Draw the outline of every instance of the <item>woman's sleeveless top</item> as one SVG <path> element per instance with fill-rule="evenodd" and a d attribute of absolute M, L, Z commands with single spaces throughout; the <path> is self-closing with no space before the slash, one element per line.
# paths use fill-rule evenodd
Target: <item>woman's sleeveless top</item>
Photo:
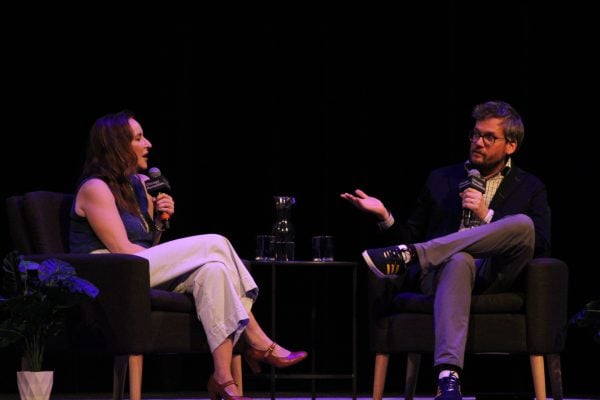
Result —
<path fill-rule="evenodd" d="M 141 181 L 137 175 L 131 175 L 130 181 L 138 203 L 141 215 L 137 215 L 133 213 L 119 209 L 119 213 L 124 224 L 128 237 L 131 242 L 147 248 L 152 246 L 156 231 L 153 223 L 151 219 L 148 215 L 148 204 L 145 190 Z M 69 236 L 70 248 L 70 252 L 75 253 L 89 253 L 93 251 L 106 248 L 95 233 L 86 218 L 77 215 L 75 211 L 75 200 L 70 212 L 70 232 Z"/>

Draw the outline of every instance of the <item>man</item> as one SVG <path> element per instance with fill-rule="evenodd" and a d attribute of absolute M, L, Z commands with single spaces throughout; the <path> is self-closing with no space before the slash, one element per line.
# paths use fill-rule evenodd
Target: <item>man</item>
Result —
<path fill-rule="evenodd" d="M 379 227 L 386 236 L 394 238 L 401 245 L 365 250 L 362 255 L 368 267 L 379 277 L 403 278 L 405 290 L 419 289 L 425 293 L 434 295 L 435 344 L 434 355 L 434 367 L 438 375 L 437 400 L 462 399 L 459 379 L 463 367 L 471 298 L 472 293 L 497 293 L 509 289 L 521 271 L 533 256 L 550 255 L 550 215 L 545 186 L 538 178 L 516 167 L 511 157 L 518 149 L 524 139 L 524 127 L 520 116 L 511 105 L 500 101 L 491 101 L 475 106 L 472 115 L 476 123 L 470 134 L 470 153 L 467 162 L 438 169 L 430 174 L 415 207 L 405 224 L 398 223 L 380 200 L 357 189 L 354 194 L 344 193 L 340 195 L 359 209 L 377 216 Z"/>

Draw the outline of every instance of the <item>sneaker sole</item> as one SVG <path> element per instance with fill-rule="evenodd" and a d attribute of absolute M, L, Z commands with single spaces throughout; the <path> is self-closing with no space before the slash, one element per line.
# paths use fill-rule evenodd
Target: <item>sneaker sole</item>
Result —
<path fill-rule="evenodd" d="M 381 272 L 375 265 L 368 254 L 367 250 L 366 250 L 362 252 L 362 256 L 364 260 L 369 268 L 374 274 L 380 278 L 388 278 L 388 279 L 397 277 L 395 276 L 397 275 L 387 275 Z"/>

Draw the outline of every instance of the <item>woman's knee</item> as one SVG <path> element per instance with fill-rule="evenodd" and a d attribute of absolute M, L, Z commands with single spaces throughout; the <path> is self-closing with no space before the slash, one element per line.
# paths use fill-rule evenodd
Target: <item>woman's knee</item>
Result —
<path fill-rule="evenodd" d="M 219 234 L 212 233 L 210 234 L 206 234 L 200 235 L 198 236 L 199 240 L 201 240 L 211 244 L 218 245 L 224 244 L 229 245 L 230 243 L 228 239 L 224 236 Z"/>
<path fill-rule="evenodd" d="M 210 256 L 214 256 L 216 254 L 228 254 L 232 251 L 232 246 L 229 240 L 225 236 L 218 234 L 210 233 L 212 234 L 205 234 L 194 236 L 195 244 L 199 250 L 205 253 Z"/>
<path fill-rule="evenodd" d="M 229 275 L 228 274 L 227 268 L 223 263 L 219 262 L 209 262 L 200 267 L 196 279 L 202 279 L 204 280 L 208 279 L 213 280 L 220 280 L 227 279 Z"/>

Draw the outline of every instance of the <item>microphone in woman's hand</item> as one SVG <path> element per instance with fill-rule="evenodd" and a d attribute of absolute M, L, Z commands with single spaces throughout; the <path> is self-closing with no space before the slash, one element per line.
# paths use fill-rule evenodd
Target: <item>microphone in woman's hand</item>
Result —
<path fill-rule="evenodd" d="M 170 194 L 171 190 L 168 180 L 162 175 L 160 169 L 153 167 L 148 170 L 148 174 L 150 178 L 145 183 L 146 189 L 151 196 L 154 197 L 158 196 L 161 193 L 166 193 Z M 170 229 L 169 217 L 170 219 L 170 214 L 166 212 L 162 212 L 160 215 L 160 219 L 162 222 L 165 229 Z"/>

